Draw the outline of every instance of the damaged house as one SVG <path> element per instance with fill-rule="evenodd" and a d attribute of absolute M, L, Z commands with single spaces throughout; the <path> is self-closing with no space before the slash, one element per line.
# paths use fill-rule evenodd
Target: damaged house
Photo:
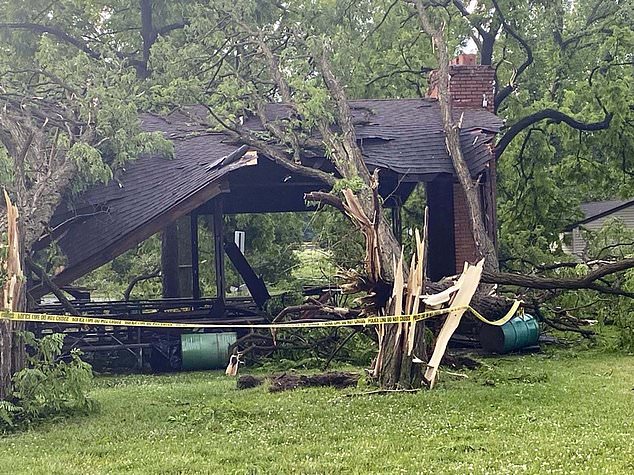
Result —
<path fill-rule="evenodd" d="M 232 242 L 223 242 L 223 216 L 229 214 L 309 211 L 303 195 L 308 192 L 327 189 L 324 183 L 313 177 L 291 173 L 265 155 L 200 124 L 205 110 L 193 107 L 175 111 L 165 116 L 142 114 L 142 125 L 146 131 L 161 131 L 174 145 L 174 159 L 146 155 L 128 163 L 115 180 L 94 187 L 75 197 L 66 199 L 58 208 L 51 223 L 54 234 L 44 236 L 35 248 L 43 249 L 54 239 L 66 259 L 66 265 L 52 278 L 56 284 L 63 287 L 103 265 L 157 233 L 161 233 L 163 250 L 162 266 L 164 299 L 151 302 L 76 302 L 82 313 L 118 317 L 188 319 L 200 321 L 212 318 L 231 323 L 245 318 L 257 322 L 258 310 L 268 298 L 267 288 Z M 429 212 L 428 274 L 433 281 L 460 271 L 464 262 L 474 260 L 475 250 L 464 194 L 454 175 L 453 165 L 447 151 L 440 112 L 432 79 L 428 98 L 350 101 L 357 137 L 369 171 L 380 170 L 379 191 L 391 213 L 395 234 L 400 235 L 400 209 L 418 184 L 424 184 Z M 491 67 L 472 64 L 470 55 L 463 55 L 451 68 L 450 94 L 455 113 L 462 115 L 461 143 L 472 177 L 478 184 L 488 232 L 495 241 L 496 217 L 496 166 L 492 144 L 503 123 L 493 112 L 494 71 Z M 198 238 L 200 218 L 208 214 L 213 225 L 217 291 L 213 296 L 201 295 Z M 253 300 L 246 311 L 244 301 L 234 302 L 225 294 L 224 252 L 246 283 Z M 82 336 L 76 345 L 90 351 L 100 346 L 135 345 L 135 349 L 149 344 L 139 329 L 111 338 L 106 331 L 88 344 Z M 179 258 L 169 254 L 184 232 L 188 235 L 187 258 L 191 271 L 188 277 L 179 272 Z M 302 157 L 303 165 L 326 171 L 333 171 L 327 157 L 313 152 Z M 270 104 L 267 111 L 272 117 L 284 116 L 284 104 Z M 48 292 L 42 283 L 34 282 L 29 290 L 33 296 L 40 297 Z M 50 305 L 42 310 L 61 313 L 61 306 Z M 258 129 L 257 121 L 247 119 L 246 126 Z"/>

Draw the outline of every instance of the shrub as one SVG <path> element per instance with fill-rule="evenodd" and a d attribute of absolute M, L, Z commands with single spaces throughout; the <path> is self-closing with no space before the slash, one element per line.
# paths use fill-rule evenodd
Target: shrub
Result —
<path fill-rule="evenodd" d="M 13 393 L 10 401 L 0 401 L 0 430 L 5 430 L 59 414 L 90 411 L 95 407 L 95 403 L 87 395 L 92 383 L 92 367 L 81 359 L 81 353 L 78 349 L 71 352 L 69 362 L 60 359 L 64 337 L 62 334 L 52 334 L 39 339 L 29 332 L 24 332 L 23 337 L 28 348 L 27 367 L 13 375 Z"/>

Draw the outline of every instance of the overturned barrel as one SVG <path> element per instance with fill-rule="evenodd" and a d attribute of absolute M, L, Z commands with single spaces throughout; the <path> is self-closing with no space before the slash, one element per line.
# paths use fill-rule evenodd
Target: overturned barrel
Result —
<path fill-rule="evenodd" d="M 229 360 L 229 347 L 238 340 L 236 332 L 224 332 L 220 333 L 201 333 L 181 334 L 182 370 L 218 369 L 226 367 Z"/>
<path fill-rule="evenodd" d="M 534 316 L 524 313 L 515 316 L 503 325 L 499 326 L 484 324 L 481 329 L 479 337 L 480 345 L 487 351 L 502 354 L 537 344 L 539 337 L 540 330 L 538 321 Z"/>

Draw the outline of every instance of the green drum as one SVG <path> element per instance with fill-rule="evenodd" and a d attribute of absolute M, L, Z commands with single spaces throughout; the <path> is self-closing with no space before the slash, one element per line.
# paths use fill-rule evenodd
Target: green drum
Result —
<path fill-rule="evenodd" d="M 182 334 L 181 337 L 182 361 L 181 369 L 186 370 L 219 369 L 227 366 L 229 359 L 229 346 L 237 341 L 237 335 L 235 332 L 225 332 L 221 333 L 204 333 Z"/>
<path fill-rule="evenodd" d="M 506 353 L 526 347 L 536 345 L 538 341 L 540 332 L 538 321 L 534 316 L 525 313 L 522 315 L 517 315 L 502 326 L 496 326 L 484 324 L 481 329 L 479 338 L 482 348 L 488 351 L 500 354 Z"/>

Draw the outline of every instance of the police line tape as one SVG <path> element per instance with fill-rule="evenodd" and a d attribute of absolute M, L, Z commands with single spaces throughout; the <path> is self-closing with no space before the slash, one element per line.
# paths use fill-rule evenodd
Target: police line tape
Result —
<path fill-rule="evenodd" d="M 471 306 L 461 306 L 423 312 L 415 314 L 395 316 L 374 316 L 340 320 L 305 322 L 252 324 L 217 324 L 146 321 L 102 318 L 85 316 L 59 315 L 4 311 L 0 312 L 0 319 L 12 321 L 109 326 L 122 326 L 164 328 L 195 328 L 220 329 L 235 328 L 256 329 L 311 328 L 349 326 L 362 326 L 401 323 L 412 323 L 454 311 L 463 310 L 468 310 L 477 318 L 487 324 L 500 326 L 509 321 L 518 310 L 521 302 L 516 300 L 505 316 L 495 321 L 491 321 L 485 318 Z"/>

